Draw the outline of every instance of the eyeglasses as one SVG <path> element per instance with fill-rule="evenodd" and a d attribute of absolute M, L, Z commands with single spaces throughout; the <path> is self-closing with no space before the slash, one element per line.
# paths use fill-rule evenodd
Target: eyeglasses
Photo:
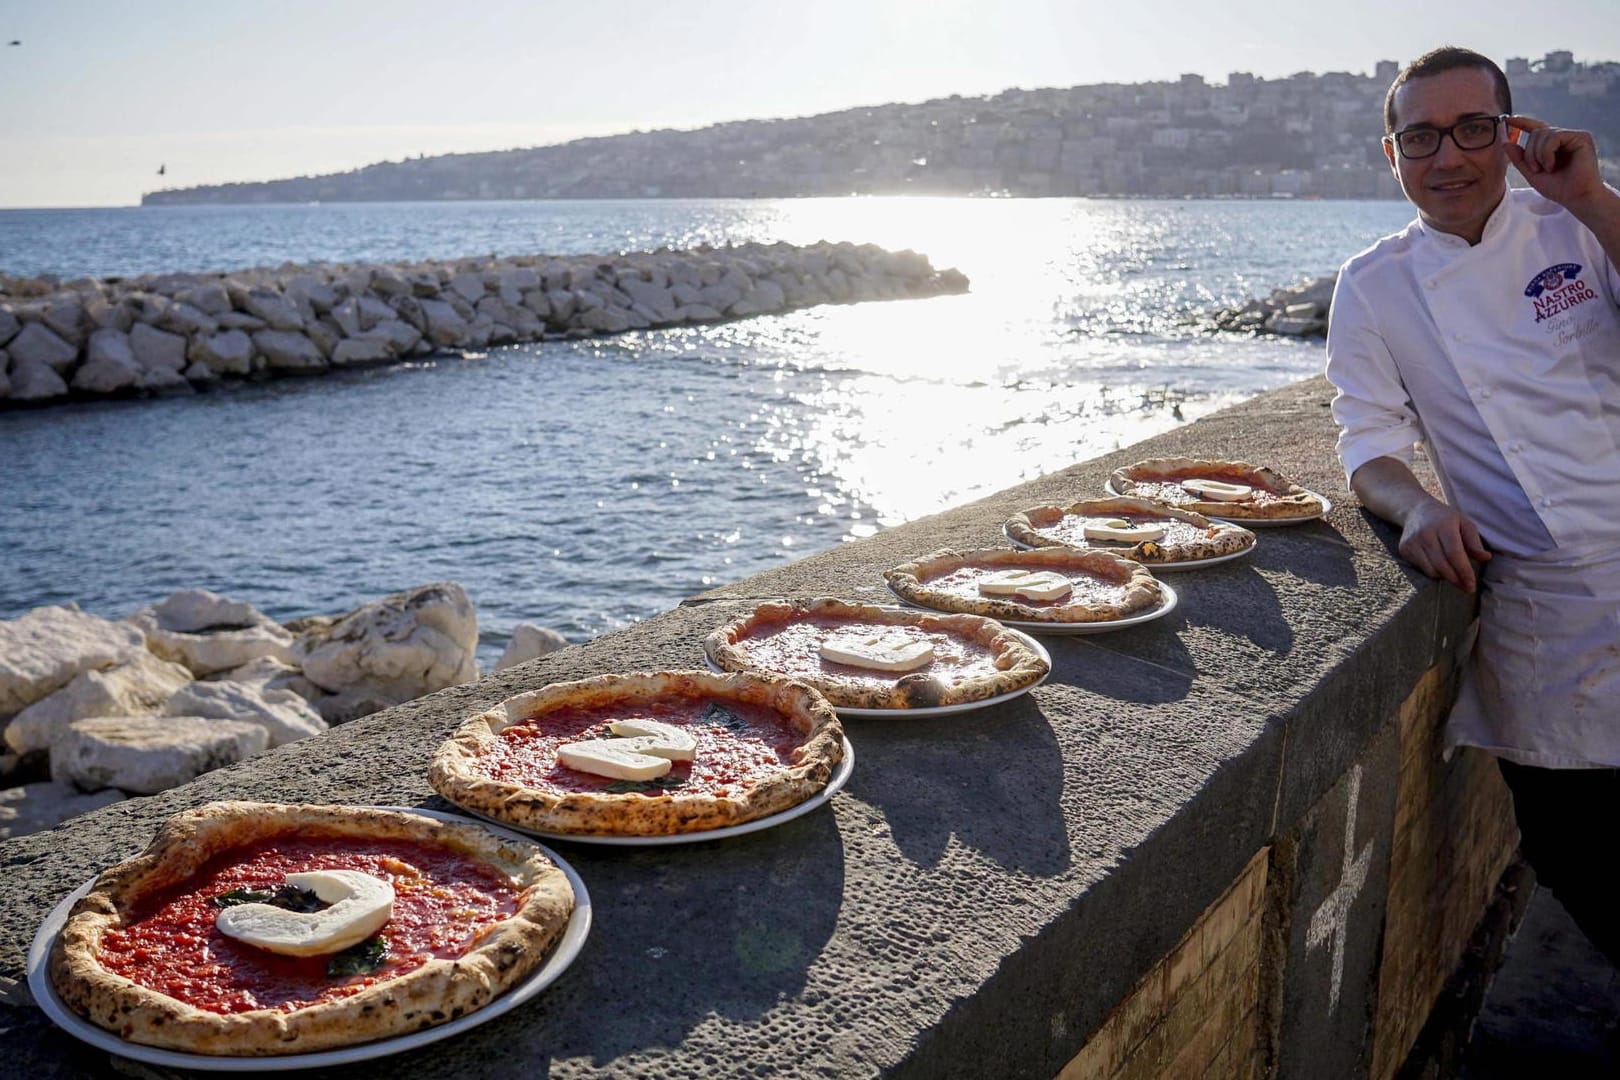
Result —
<path fill-rule="evenodd" d="M 1385 141 L 1393 142 L 1402 157 L 1409 160 L 1426 158 L 1434 155 L 1439 151 L 1443 137 L 1449 134 L 1458 149 L 1468 151 L 1484 149 L 1496 143 L 1499 124 L 1508 118 L 1507 113 L 1495 116 L 1470 117 L 1448 127 L 1414 126 L 1384 137 Z"/>

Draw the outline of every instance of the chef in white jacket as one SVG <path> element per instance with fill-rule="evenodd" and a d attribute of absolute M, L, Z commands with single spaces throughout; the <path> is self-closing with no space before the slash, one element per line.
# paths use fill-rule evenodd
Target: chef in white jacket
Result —
<path fill-rule="evenodd" d="M 1338 449 L 1352 487 L 1367 510 L 1401 527 L 1400 554 L 1420 571 L 1481 595 L 1479 637 L 1447 730 L 1447 746 L 1478 746 L 1496 755 L 1514 796 L 1525 856 L 1593 941 L 1620 967 L 1620 917 L 1607 883 L 1620 848 L 1612 822 L 1620 810 L 1620 243 L 1620 194 L 1602 184 L 1593 136 L 1513 114 L 1509 84 L 1496 64 L 1472 51 L 1447 47 L 1422 56 L 1398 76 L 1386 97 L 1384 151 L 1418 220 L 1349 260 L 1341 270 L 1331 309 L 1326 373 L 1338 389 L 1332 408 L 1341 430 Z M 1408 466 L 1421 442 L 1442 482 L 1444 501 L 1426 493 Z M 1505 176 L 1511 163 L 1531 188 L 1509 190 Z"/>

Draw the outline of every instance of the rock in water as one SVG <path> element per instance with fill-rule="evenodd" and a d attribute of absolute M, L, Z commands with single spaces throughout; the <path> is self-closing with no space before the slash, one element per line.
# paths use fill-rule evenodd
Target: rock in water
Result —
<path fill-rule="evenodd" d="M 22 710 L 5 729 L 5 741 L 17 754 L 48 749 L 54 732 L 76 721 L 91 717 L 123 715 L 127 716 L 155 714 L 173 694 L 193 680 L 188 669 L 141 650 L 124 662 L 105 669 L 93 669 L 80 672 L 67 685 Z"/>
<path fill-rule="evenodd" d="M 513 629 L 508 645 L 493 670 L 497 672 L 559 650 L 568 644 L 567 639 L 557 631 L 528 623 L 518 623 Z"/>

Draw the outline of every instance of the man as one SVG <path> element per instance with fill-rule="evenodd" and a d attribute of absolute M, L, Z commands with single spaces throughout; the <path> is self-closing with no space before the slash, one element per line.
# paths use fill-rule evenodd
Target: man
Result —
<path fill-rule="evenodd" d="M 1386 98 L 1384 153 L 1419 219 L 1345 263 L 1330 309 L 1327 373 L 1338 389 L 1332 408 L 1341 431 L 1338 450 L 1353 489 L 1367 509 L 1401 527 L 1399 554 L 1424 573 L 1481 596 L 1479 638 L 1447 730 L 1447 747 L 1474 745 L 1496 754 L 1514 797 L 1525 856 L 1595 944 L 1620 967 L 1620 926 L 1607 886 L 1615 853 L 1614 818 L 1620 807 L 1620 418 L 1620 194 L 1601 183 L 1593 136 L 1513 114 L 1508 80 L 1494 63 L 1475 52 L 1447 47 L 1428 53 L 1398 75 Z M 1424 491 L 1409 467 L 1416 442 L 1424 442 L 1446 497 L 1442 502 Z M 1507 189 L 1509 163 L 1533 189 Z"/>

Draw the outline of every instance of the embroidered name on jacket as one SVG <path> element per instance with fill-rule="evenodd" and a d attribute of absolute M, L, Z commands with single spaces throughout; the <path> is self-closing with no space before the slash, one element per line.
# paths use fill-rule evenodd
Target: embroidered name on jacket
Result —
<path fill-rule="evenodd" d="M 1579 264 L 1563 263 L 1549 267 L 1536 275 L 1525 288 L 1524 295 L 1533 301 L 1537 323 L 1597 297 L 1596 292 L 1578 277 L 1582 268 Z"/>

